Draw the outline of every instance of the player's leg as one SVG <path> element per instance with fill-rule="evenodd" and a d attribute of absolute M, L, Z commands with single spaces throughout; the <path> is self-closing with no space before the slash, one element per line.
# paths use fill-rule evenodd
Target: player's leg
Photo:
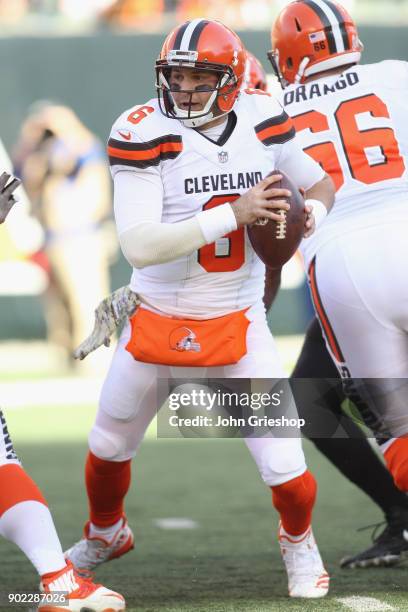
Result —
<path fill-rule="evenodd" d="M 299 413 L 307 422 L 303 432 L 315 445 L 345 476 L 362 490 L 383 510 L 387 524 L 385 532 L 380 538 L 380 545 L 376 544 L 358 555 L 342 560 L 343 567 L 361 563 L 365 568 L 372 564 L 386 563 L 401 558 L 408 548 L 407 541 L 402 537 L 401 524 L 408 527 L 408 498 L 395 485 L 390 473 L 379 459 L 359 426 L 340 409 L 345 397 L 337 369 L 327 349 L 320 325 L 316 317 L 308 327 L 302 349 L 291 377 L 296 402 Z M 318 395 L 318 405 L 308 402 L 304 384 L 296 384 L 296 379 L 308 379 L 308 387 L 315 385 Z M 330 416 L 331 422 L 326 430 L 315 436 L 319 430 L 319 423 L 326 422 L 327 412 Z M 340 427 L 342 431 L 342 437 L 328 437 L 330 430 L 335 431 Z"/>
<path fill-rule="evenodd" d="M 315 502 L 317 486 L 314 477 L 307 469 L 302 447 L 299 431 L 285 431 L 269 432 L 262 437 L 245 437 L 246 444 L 257 465 L 262 478 L 272 492 L 272 502 L 280 517 L 279 540 L 288 576 L 289 594 L 293 597 L 321 597 L 327 594 L 329 585 L 329 577 L 324 568 L 311 528 L 312 511 Z M 269 331 L 265 316 L 254 308 L 254 314 L 249 310 L 249 317 L 253 317 L 247 336 L 247 354 L 237 365 L 225 368 L 225 376 L 257 379 L 286 378 L 273 339 Z M 284 392 L 288 394 L 285 410 L 285 416 L 297 417 L 296 407 L 288 384 Z M 270 382 L 253 379 L 252 383 L 258 392 L 265 383 L 270 388 Z M 282 437 L 286 435 L 293 437 Z"/>
<path fill-rule="evenodd" d="M 408 527 L 408 497 L 396 487 L 390 473 L 382 463 L 359 426 L 341 410 L 341 404 L 345 398 L 338 371 L 327 349 L 319 322 L 316 317 L 308 327 L 302 349 L 291 377 L 296 402 L 299 413 L 308 423 L 302 431 L 328 459 L 352 482 L 362 490 L 383 510 L 387 524 L 383 531 L 369 548 L 355 555 L 350 555 L 341 561 L 341 567 L 365 567 L 394 564 L 403 560 L 408 549 L 408 545 L 403 536 L 403 530 Z M 296 384 L 296 379 L 308 379 L 308 387 L 317 386 L 314 395 L 318 395 L 318 402 L 308 402 L 303 380 Z M 328 437 L 331 431 L 335 432 L 340 426 L 342 430 L 342 437 Z M 321 422 L 326 423 L 327 427 L 316 436 Z"/>
<path fill-rule="evenodd" d="M 401 437 L 408 434 L 408 413 L 406 409 L 406 402 L 408 367 L 408 315 L 404 306 L 408 299 L 408 290 L 401 269 L 401 257 L 408 256 L 408 248 L 399 228 L 390 227 L 386 236 L 396 244 L 403 244 L 407 253 L 401 253 L 401 249 L 370 250 L 370 265 L 375 271 L 374 279 L 367 274 L 367 254 L 362 252 L 361 244 L 376 244 L 383 235 L 384 228 L 368 228 L 358 233 L 358 239 L 348 236 L 324 246 L 318 254 L 311 267 L 310 282 L 315 305 L 330 351 L 345 382 L 346 394 L 353 393 L 363 401 L 359 406 L 366 422 L 370 422 L 377 436 L 392 437 Z M 379 276 L 383 280 L 381 284 L 375 281 Z M 394 251 L 398 252 L 397 262 L 395 256 Z M 335 266 L 336 274 L 331 273 Z"/>
<path fill-rule="evenodd" d="M 131 462 L 157 409 L 156 401 L 157 366 L 137 362 L 125 348 L 128 341 L 130 329 L 128 325 L 122 333 L 107 376 L 102 389 L 97 417 L 89 435 L 89 449 L 85 469 L 86 488 L 88 496 L 90 517 L 85 526 L 83 539 L 78 542 L 65 553 L 75 566 L 84 569 L 92 569 L 101 563 L 121 556 L 133 548 L 133 535 L 128 525 L 124 511 L 124 500 L 130 485 L 131 475 Z"/>
<path fill-rule="evenodd" d="M 382 446 L 388 466 L 396 484 L 404 494 L 408 491 L 407 441 L 403 437 L 408 430 L 408 415 L 406 409 L 406 378 L 408 374 L 408 358 L 407 315 L 404 305 L 408 299 L 400 262 L 404 258 L 398 249 L 380 250 L 370 253 L 370 269 L 375 270 L 375 278 L 381 277 L 382 283 L 375 282 L 367 273 L 367 255 L 361 253 L 361 244 L 378 244 L 384 240 L 384 228 L 367 228 L 357 241 L 347 236 L 339 243 L 327 245 L 320 251 L 311 269 L 311 286 L 316 308 L 321 320 L 330 352 L 343 376 L 360 377 L 357 381 L 345 379 L 347 392 L 356 397 L 363 418 L 376 434 L 377 440 L 385 442 Z M 398 549 L 404 548 L 403 535 L 407 520 L 406 510 L 400 511 L 403 503 L 401 497 L 400 508 L 388 510 L 387 517 L 391 524 L 377 540 L 372 551 L 375 555 L 384 551 L 385 562 L 393 563 L 399 559 Z M 391 244 L 405 245 L 400 228 L 389 228 Z M 395 445 L 389 440 L 392 436 L 400 438 Z M 387 547 L 391 543 L 391 551 L 383 550 L 383 544 Z M 336 275 L 331 273 L 335 267 Z"/>
<path fill-rule="evenodd" d="M 66 565 L 61 547 L 48 506 L 40 490 L 22 467 L 13 448 L 4 415 L 0 409 L 0 534 L 17 545 L 34 565 L 40 575 L 61 570 Z M 33 528 L 34 523 L 38 528 Z"/>
<path fill-rule="evenodd" d="M 98 612 L 110 608 L 114 611 L 125 610 L 125 603 L 122 596 L 90 581 L 85 582 L 75 571 L 71 564 L 66 563 L 52 517 L 44 497 L 36 484 L 23 469 L 15 453 L 3 414 L 0 409 L 0 534 L 20 548 L 35 567 L 41 579 L 41 588 L 46 593 L 54 591 L 67 591 L 68 597 L 65 609 L 75 611 L 82 609 Z"/>

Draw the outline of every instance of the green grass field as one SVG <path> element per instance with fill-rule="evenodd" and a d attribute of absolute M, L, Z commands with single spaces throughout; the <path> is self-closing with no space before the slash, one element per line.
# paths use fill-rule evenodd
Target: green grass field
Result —
<path fill-rule="evenodd" d="M 286 595 L 286 579 L 276 540 L 277 516 L 271 505 L 270 493 L 260 480 L 257 470 L 243 442 L 236 440 L 146 440 L 134 464 L 132 488 L 127 500 L 127 514 L 136 536 L 136 549 L 129 554 L 98 569 L 97 578 L 126 595 L 129 610 L 137 612 L 177 611 L 188 612 L 233 612 L 293 611 L 304 612 L 346 610 L 408 610 L 408 568 L 347 571 L 338 569 L 340 557 L 368 545 L 369 532 L 355 532 L 358 527 L 381 520 L 380 512 L 307 443 L 306 450 L 309 464 L 319 481 L 319 496 L 314 518 L 315 532 L 332 579 L 331 595 L 325 600 L 305 601 L 289 600 Z M 93 417 L 90 406 L 77 406 L 71 409 L 50 407 L 6 412 L 15 446 L 29 472 L 40 484 L 48 499 L 64 546 L 68 546 L 79 537 L 86 517 L 86 501 L 82 480 L 83 464 L 86 451 L 86 434 Z M 38 578 L 25 557 L 12 545 L 0 540 L 1 568 L 1 590 L 8 592 L 14 589 L 35 591 Z M 197 528 L 186 530 L 163 530 L 156 526 L 155 519 L 184 516 L 197 522 Z M 369 599 L 349 599 L 356 596 Z"/>

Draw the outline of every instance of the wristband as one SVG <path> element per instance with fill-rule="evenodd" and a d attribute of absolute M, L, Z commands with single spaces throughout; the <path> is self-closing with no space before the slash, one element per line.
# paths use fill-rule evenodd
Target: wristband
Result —
<path fill-rule="evenodd" d="M 304 204 L 309 205 L 313 207 L 313 211 L 312 212 L 315 218 L 315 222 L 316 230 L 321 224 L 327 215 L 327 210 L 324 204 L 320 201 L 316 199 L 307 199 Z"/>
<path fill-rule="evenodd" d="M 203 211 L 197 214 L 196 217 L 203 235 L 207 244 L 211 244 L 216 240 L 229 233 L 237 229 L 237 224 L 235 215 L 230 204 L 226 202 L 225 204 L 218 206 L 207 211 Z"/>

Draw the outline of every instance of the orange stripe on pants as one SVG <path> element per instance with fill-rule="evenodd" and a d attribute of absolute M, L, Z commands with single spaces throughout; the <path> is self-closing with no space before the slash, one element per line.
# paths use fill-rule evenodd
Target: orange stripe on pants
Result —
<path fill-rule="evenodd" d="M 20 465 L 14 464 L 4 465 L 0 467 L 0 516 L 12 507 L 19 503 L 26 501 L 37 501 L 47 506 L 47 504 L 40 490 L 36 484 L 24 470 Z"/>
<path fill-rule="evenodd" d="M 316 312 L 323 329 L 326 339 L 335 358 L 338 363 L 346 363 L 342 353 L 322 303 L 318 290 L 316 278 L 316 263 L 314 258 L 311 263 L 309 269 L 309 279 L 312 298 Z"/>

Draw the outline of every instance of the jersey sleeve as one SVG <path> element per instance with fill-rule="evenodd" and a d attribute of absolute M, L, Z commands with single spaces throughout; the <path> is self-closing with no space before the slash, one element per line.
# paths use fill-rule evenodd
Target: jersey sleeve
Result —
<path fill-rule="evenodd" d="M 113 176 L 119 171 L 125 170 L 130 171 L 156 168 L 157 172 L 162 161 L 174 159 L 181 153 L 183 148 L 181 135 L 164 133 L 156 109 L 152 106 L 144 105 L 124 112 L 114 124 L 112 128 L 108 142 L 107 149 L 111 171 Z"/>
<path fill-rule="evenodd" d="M 292 120 L 279 103 L 275 100 L 268 99 L 269 105 L 263 101 L 262 115 L 269 115 L 263 120 L 256 124 L 254 128 L 257 138 L 261 141 L 264 146 L 269 147 L 273 145 L 280 145 L 291 140 L 295 137 L 295 128 Z M 259 102 L 257 101 L 259 107 Z"/>
<path fill-rule="evenodd" d="M 163 201 L 163 185 L 160 174 L 156 172 L 154 168 L 147 168 L 143 170 L 121 171 L 116 173 L 114 177 L 114 212 L 117 231 L 119 236 L 125 232 L 144 222 L 161 222 Z"/>
<path fill-rule="evenodd" d="M 130 229 L 143 222 L 160 222 L 162 213 L 163 187 L 160 169 L 160 162 L 164 159 L 169 159 L 176 148 L 171 146 L 172 139 L 168 136 L 161 137 L 142 127 L 133 125 L 128 119 L 132 115 L 132 111 L 126 111 L 113 125 L 108 142 L 107 149 L 111 171 L 114 182 L 114 211 L 117 230 L 119 236 Z"/>

